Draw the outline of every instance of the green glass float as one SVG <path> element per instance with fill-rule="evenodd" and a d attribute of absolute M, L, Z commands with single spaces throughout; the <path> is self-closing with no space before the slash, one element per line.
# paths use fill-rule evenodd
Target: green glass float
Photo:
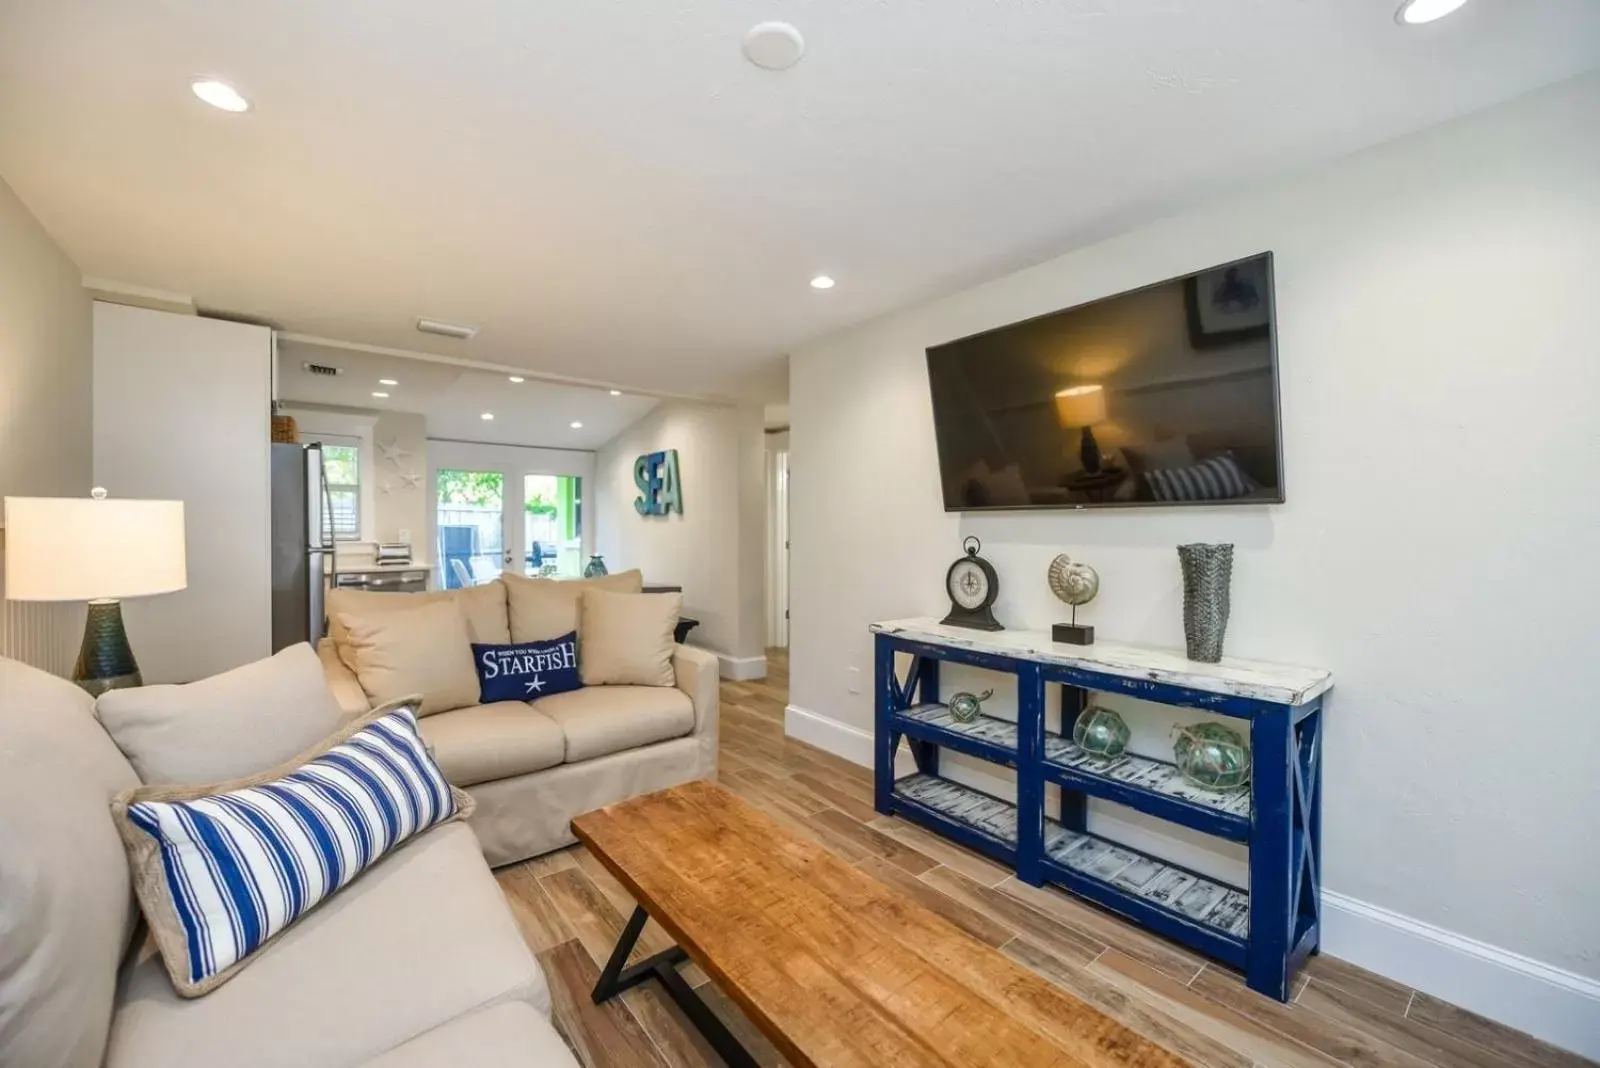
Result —
<path fill-rule="evenodd" d="M 948 706 L 952 716 L 956 721 L 964 724 L 974 722 L 980 714 L 981 702 L 993 696 L 994 691 L 990 689 L 978 695 L 963 691 L 955 694 L 949 699 Z"/>
<path fill-rule="evenodd" d="M 1073 729 L 1073 741 L 1081 748 L 1094 755 L 1111 758 L 1119 757 L 1125 752 L 1130 736 L 1130 729 L 1121 716 L 1113 710 L 1099 706 L 1090 706 L 1079 715 Z"/>
<path fill-rule="evenodd" d="M 1203 788 L 1220 791 L 1236 789 L 1249 782 L 1251 766 L 1250 750 L 1242 735 L 1229 727 L 1211 722 L 1204 722 L 1185 727 L 1175 728 L 1178 734 L 1174 749 L 1176 766 L 1187 781 Z"/>

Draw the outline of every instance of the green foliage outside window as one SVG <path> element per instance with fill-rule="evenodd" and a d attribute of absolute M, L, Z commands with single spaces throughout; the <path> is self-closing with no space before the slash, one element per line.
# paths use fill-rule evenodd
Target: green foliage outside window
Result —
<path fill-rule="evenodd" d="M 484 507 L 499 507 L 504 499 L 504 477 L 501 473 L 457 470 L 439 470 L 438 475 L 438 494 L 440 503 Z"/>

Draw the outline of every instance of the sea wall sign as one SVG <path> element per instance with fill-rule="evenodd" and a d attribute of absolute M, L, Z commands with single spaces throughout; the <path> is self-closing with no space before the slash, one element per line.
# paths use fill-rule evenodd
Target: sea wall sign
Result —
<path fill-rule="evenodd" d="M 634 475 L 639 494 L 634 503 L 635 510 L 642 516 L 663 515 L 675 512 L 681 516 L 683 512 L 678 453 L 675 448 L 641 455 L 635 460 Z"/>

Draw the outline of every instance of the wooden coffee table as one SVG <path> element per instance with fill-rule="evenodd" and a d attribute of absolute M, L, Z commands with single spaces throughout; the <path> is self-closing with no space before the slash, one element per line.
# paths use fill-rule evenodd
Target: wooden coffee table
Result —
<path fill-rule="evenodd" d="M 597 1004 L 654 977 L 732 1068 L 757 1064 L 675 970 L 687 958 L 701 966 L 794 1066 L 884 1068 L 915 1066 L 1020 1068 L 1127 1066 L 1153 1068 L 1188 1064 L 837 857 L 818 844 L 795 836 L 738 798 L 712 783 L 695 782 L 604 808 L 573 820 L 573 832 L 639 902 L 592 994 Z M 678 945 L 632 966 L 625 965 L 646 922 L 652 916 Z"/>

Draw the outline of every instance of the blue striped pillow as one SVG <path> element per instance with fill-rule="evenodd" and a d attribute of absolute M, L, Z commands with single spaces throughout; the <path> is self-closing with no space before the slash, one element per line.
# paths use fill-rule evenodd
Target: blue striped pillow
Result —
<path fill-rule="evenodd" d="M 372 711 L 296 761 L 238 782 L 198 787 L 144 787 L 121 794 L 112 807 L 132 865 L 136 892 L 176 989 L 185 996 L 199 996 L 225 981 L 258 949 L 399 845 L 431 827 L 470 813 L 472 800 L 448 784 L 418 735 L 415 698 Z"/>
<path fill-rule="evenodd" d="M 1167 502 L 1229 499 L 1247 496 L 1256 488 L 1252 479 L 1245 473 L 1231 453 L 1224 453 L 1190 466 L 1155 469 L 1145 472 L 1144 477 L 1155 500 Z"/>

